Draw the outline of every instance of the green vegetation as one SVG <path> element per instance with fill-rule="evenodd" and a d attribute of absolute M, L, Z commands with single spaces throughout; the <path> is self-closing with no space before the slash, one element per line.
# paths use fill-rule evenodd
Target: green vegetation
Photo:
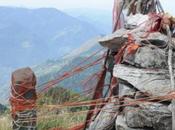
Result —
<path fill-rule="evenodd" d="M 51 89 L 47 92 L 47 93 L 43 95 L 41 99 L 38 100 L 38 113 L 37 126 L 38 130 L 48 130 L 52 128 L 68 128 L 76 125 L 83 122 L 85 120 L 86 116 L 87 107 L 76 107 L 58 108 L 50 108 L 46 106 L 50 105 L 54 105 L 55 106 L 60 105 L 67 102 L 73 102 L 78 100 L 82 101 L 87 100 L 87 98 L 81 97 L 78 93 L 65 89 L 61 87 L 56 87 Z M 11 130 L 11 121 L 10 112 L 11 111 L 7 110 L 0 116 L 0 130 Z M 83 112 L 81 114 L 81 111 L 85 111 Z"/>
<path fill-rule="evenodd" d="M 75 126 L 77 124 L 82 123 L 82 121 L 84 121 L 86 116 L 84 115 L 86 114 L 77 114 L 71 113 L 69 114 L 52 116 L 49 117 L 49 116 L 42 119 L 39 119 L 38 124 L 38 129 L 41 130 L 48 130 L 52 128 L 68 128 L 72 126 Z"/>
<path fill-rule="evenodd" d="M 73 92 L 69 90 L 65 89 L 61 87 L 57 87 L 50 89 L 47 93 L 42 96 L 42 97 L 38 102 L 39 105 L 45 105 L 43 104 L 47 105 L 45 104 L 49 105 L 54 104 L 58 104 L 56 105 L 60 104 L 70 101 L 73 99 L 75 99 L 75 97 L 79 97 L 79 94 Z"/>
<path fill-rule="evenodd" d="M 87 98 L 81 97 L 78 93 L 65 89 L 61 87 L 55 87 L 50 90 L 45 94 L 43 96 L 38 102 L 38 103 L 40 107 L 39 111 L 39 115 L 41 115 L 42 116 L 38 116 L 38 129 L 41 130 L 47 130 L 51 128 L 68 128 L 77 124 L 81 123 L 85 120 L 86 116 L 86 113 L 78 113 L 81 111 L 86 111 L 87 109 L 87 107 L 80 107 L 54 108 L 48 108 L 45 106 L 50 105 L 60 105 L 64 103 L 73 102 L 77 102 L 75 101 L 79 100 L 83 101 L 88 99 Z"/>

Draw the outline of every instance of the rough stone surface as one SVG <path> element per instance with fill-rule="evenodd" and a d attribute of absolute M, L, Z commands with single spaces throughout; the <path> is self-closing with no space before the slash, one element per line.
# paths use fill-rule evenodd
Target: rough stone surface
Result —
<path fill-rule="evenodd" d="M 13 130 L 28 130 L 28 129 L 32 130 L 36 130 L 36 124 L 37 114 L 36 110 L 35 105 L 37 99 L 36 88 L 35 90 L 36 81 L 36 77 L 33 71 L 29 68 L 24 68 L 16 70 L 12 74 L 12 81 L 11 93 L 10 102 L 11 104 L 13 124 L 12 126 Z M 23 106 L 20 105 L 23 104 Z M 22 106 L 23 108 L 23 109 L 21 108 Z M 32 106 L 31 104 L 32 102 Z M 22 109 L 19 109 L 20 108 Z"/>
<path fill-rule="evenodd" d="M 153 32 L 151 33 L 145 33 L 144 35 L 142 34 L 137 36 L 137 34 L 133 36 L 135 37 L 133 38 L 138 39 L 136 38 L 141 39 L 139 40 L 147 45 L 150 45 L 148 44 L 153 45 L 154 45 L 158 47 L 162 48 L 166 46 L 168 42 L 169 41 L 167 36 L 159 32 Z M 141 32 L 137 32 L 138 34 Z M 148 35 L 145 36 L 145 34 L 146 34 Z"/>
<path fill-rule="evenodd" d="M 139 26 L 141 28 L 145 27 L 146 26 L 146 22 L 144 21 L 146 21 L 150 18 L 149 17 L 148 15 L 143 15 L 139 13 L 139 14 L 128 16 L 126 19 L 125 27 L 129 29 L 133 29 Z"/>
<path fill-rule="evenodd" d="M 112 34 L 106 36 L 99 40 L 99 43 L 104 47 L 106 47 L 110 49 L 114 49 L 116 50 L 120 49 L 127 40 L 127 36 L 126 34 L 130 31 L 125 29 L 121 29 Z"/>
<path fill-rule="evenodd" d="M 128 34 L 131 34 L 136 41 L 137 43 L 142 44 L 148 44 L 155 45 L 159 47 L 165 46 L 168 41 L 168 37 L 165 35 L 158 32 L 151 33 L 150 32 L 148 36 L 148 33 L 142 30 L 138 29 L 131 31 L 132 30 L 120 29 L 118 30 L 114 33 L 106 36 L 100 39 L 99 42 L 102 46 L 113 50 L 119 50 L 125 43 L 126 42 L 128 41 Z"/>
<path fill-rule="evenodd" d="M 37 130 L 36 125 L 36 121 L 33 120 L 36 119 L 37 119 L 37 115 L 36 110 L 25 110 L 27 111 L 20 112 L 19 111 L 15 117 L 15 121 L 14 119 L 12 123 L 13 125 L 13 130 Z"/>
<path fill-rule="evenodd" d="M 98 115 L 93 123 L 92 122 L 88 130 L 112 130 L 114 126 L 115 122 L 115 121 L 117 114 L 119 108 L 115 106 L 117 106 L 116 104 L 119 102 L 115 99 L 111 102 L 113 103 L 110 103 L 104 106 L 101 111 Z"/>
<path fill-rule="evenodd" d="M 131 128 L 127 126 L 124 116 L 121 115 L 117 117 L 115 125 L 116 129 L 117 130 L 154 130 L 150 128 L 149 129 L 147 128 Z"/>
<path fill-rule="evenodd" d="M 158 69 L 163 68 L 161 69 L 167 68 L 167 58 L 165 53 L 166 52 L 161 49 L 156 47 L 152 47 L 144 46 L 145 47 L 140 47 L 137 51 L 136 53 L 131 56 L 126 56 L 125 54 L 124 58 L 124 62 L 128 63 L 135 66 L 143 68 L 160 68 Z"/>
<path fill-rule="evenodd" d="M 142 128 L 147 127 L 154 128 L 154 130 L 171 130 L 171 111 L 167 108 L 169 107 L 158 103 L 153 103 L 155 104 L 142 104 L 138 106 L 140 107 L 126 107 L 124 111 L 125 111 L 125 115 L 127 126 L 133 128 L 138 128 L 138 127 Z"/>
<path fill-rule="evenodd" d="M 139 91 L 138 90 L 135 94 L 135 99 L 145 98 L 147 96 L 145 94 Z"/>
<path fill-rule="evenodd" d="M 128 96 L 134 96 L 136 91 L 133 89 L 129 87 L 128 86 L 121 83 L 119 83 L 119 97 Z"/>
<path fill-rule="evenodd" d="M 130 103 L 135 99 L 145 98 L 145 92 L 149 96 L 163 96 L 167 94 L 172 91 L 170 84 L 170 78 L 168 68 L 167 55 L 166 48 L 169 41 L 167 36 L 159 32 L 155 32 L 151 33 L 146 32 L 147 29 L 145 21 L 147 21 L 149 17 L 146 15 L 137 14 L 129 17 L 128 18 L 125 23 L 125 29 L 121 29 L 110 35 L 106 36 L 99 41 L 102 46 L 110 49 L 115 52 L 119 51 L 122 46 L 127 43 L 129 34 L 134 37 L 134 42 L 140 45 L 134 54 L 129 53 L 129 51 L 125 51 L 121 64 L 114 65 L 113 76 L 118 78 L 119 83 L 118 87 L 119 91 L 119 97 L 126 105 Z M 123 115 L 119 115 L 116 120 L 115 125 L 116 130 L 172 130 L 172 122 L 171 111 L 172 107 L 164 104 L 156 103 L 141 103 L 136 105 L 121 107 L 120 110 L 123 110 Z M 111 122 L 113 122 L 113 117 L 105 119 L 105 115 L 110 115 L 109 112 L 101 112 L 91 126 L 91 130 L 111 130 Z M 175 58 L 173 58 L 173 68 L 175 68 Z M 175 57 L 175 53 L 173 53 L 173 57 Z M 113 68 L 113 64 L 111 64 L 111 68 Z M 107 129 L 104 128 L 108 125 Z M 114 57 L 112 60 L 115 61 Z M 108 106 L 107 104 L 104 108 Z M 175 41 L 175 39 L 172 40 Z M 110 62 L 111 63 L 115 62 Z"/>
<path fill-rule="evenodd" d="M 169 74 L 168 70 L 160 69 L 140 69 L 133 67 L 125 66 L 127 65 L 117 64 L 119 65 L 115 65 L 113 75 L 129 83 L 136 88 L 142 92 L 149 93 L 150 95 L 159 96 L 163 96 L 167 94 L 171 91 L 170 83 Z"/>

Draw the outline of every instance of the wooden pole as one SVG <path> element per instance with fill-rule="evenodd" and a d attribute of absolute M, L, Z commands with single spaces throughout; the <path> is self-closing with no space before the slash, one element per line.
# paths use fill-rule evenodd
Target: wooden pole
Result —
<path fill-rule="evenodd" d="M 35 86 L 36 84 L 36 78 L 33 72 L 30 68 L 24 68 L 22 69 L 16 70 L 16 71 L 12 73 L 11 93 L 10 101 L 11 105 L 12 116 L 13 122 L 12 121 L 13 126 L 13 130 L 36 130 L 36 121 L 37 117 L 36 112 L 36 99 L 37 99 Z"/>

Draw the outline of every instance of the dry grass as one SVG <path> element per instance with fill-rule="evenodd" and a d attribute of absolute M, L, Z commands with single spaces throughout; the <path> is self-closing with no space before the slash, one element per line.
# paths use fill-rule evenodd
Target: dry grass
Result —
<path fill-rule="evenodd" d="M 74 126 L 78 124 L 83 122 L 85 119 L 86 115 L 84 114 L 79 114 L 73 113 L 67 114 L 63 115 L 65 114 L 61 114 L 55 115 L 57 114 L 50 114 L 48 111 L 48 114 L 42 114 L 42 117 L 41 115 L 39 116 L 38 114 L 37 125 L 38 130 L 49 130 L 51 128 L 68 128 L 72 126 Z M 0 116 L 0 130 L 12 130 L 11 125 L 11 119 L 9 115 L 5 116 Z"/>
<path fill-rule="evenodd" d="M 40 116 L 38 119 L 38 129 L 41 130 L 49 130 L 51 128 L 68 128 L 72 126 L 74 126 L 83 122 L 84 122 L 86 115 L 84 114 L 79 114 L 69 113 L 71 114 L 67 114 L 63 115 L 64 114 L 58 115 L 51 115 L 45 116 L 41 118 Z"/>
<path fill-rule="evenodd" d="M 0 116 L 0 130 L 12 130 L 11 125 L 11 121 L 10 116 Z"/>

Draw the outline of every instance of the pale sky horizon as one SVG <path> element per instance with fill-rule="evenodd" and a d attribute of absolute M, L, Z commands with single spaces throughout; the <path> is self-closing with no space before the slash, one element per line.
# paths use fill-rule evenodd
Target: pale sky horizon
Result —
<path fill-rule="evenodd" d="M 16 7 L 33 8 L 41 8 L 45 7 L 52 8 L 56 8 L 60 10 L 70 9 L 75 8 L 90 8 L 108 10 L 112 10 L 114 0 L 0 0 L 0 6 L 9 6 Z M 174 9 L 175 4 L 174 4 L 173 0 L 160 0 L 163 6 L 166 11 L 170 12 L 175 15 L 175 7 Z"/>
<path fill-rule="evenodd" d="M 73 8 L 89 8 L 106 9 L 111 9 L 113 5 L 113 0 L 0 0 L 0 5 L 3 6 L 13 6 L 22 7 L 33 8 L 50 7 L 56 8 L 61 10 Z"/>

